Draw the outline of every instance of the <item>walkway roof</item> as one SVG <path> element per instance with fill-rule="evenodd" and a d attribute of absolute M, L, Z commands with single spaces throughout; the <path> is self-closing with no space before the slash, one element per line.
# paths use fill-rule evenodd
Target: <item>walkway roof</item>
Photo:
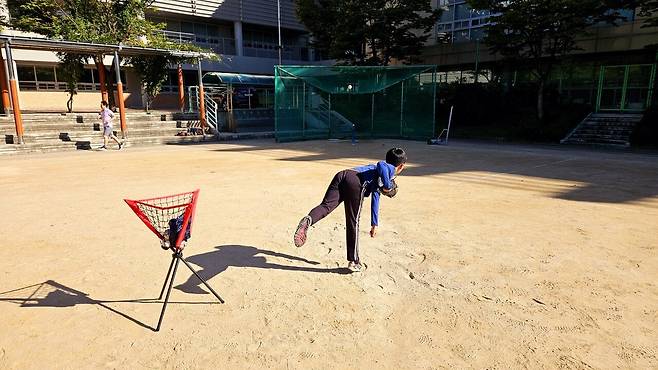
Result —
<path fill-rule="evenodd" d="M 111 54 L 117 52 L 124 56 L 151 55 L 170 55 L 188 58 L 202 58 L 210 56 L 206 53 L 188 51 L 170 50 L 154 48 L 117 45 L 62 40 L 36 37 L 0 35 L 0 44 L 4 45 L 8 43 L 12 48 L 17 49 L 42 50 L 56 52 L 65 52 L 85 54 Z"/>
<path fill-rule="evenodd" d="M 243 85 L 274 86 L 274 76 L 255 75 L 218 72 L 209 72 L 204 74 L 203 79 L 204 84 L 213 85 L 227 84 L 236 85 Z"/>

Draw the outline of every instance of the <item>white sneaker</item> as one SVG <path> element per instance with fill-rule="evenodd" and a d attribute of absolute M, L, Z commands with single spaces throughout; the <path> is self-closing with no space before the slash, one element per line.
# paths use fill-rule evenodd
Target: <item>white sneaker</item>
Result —
<path fill-rule="evenodd" d="M 98 150 L 102 151 L 106 151 L 108 149 L 104 146 L 101 146 Z"/>
<path fill-rule="evenodd" d="M 360 272 L 365 271 L 367 267 L 363 264 L 359 262 L 350 261 L 348 264 L 348 269 L 353 272 Z"/>

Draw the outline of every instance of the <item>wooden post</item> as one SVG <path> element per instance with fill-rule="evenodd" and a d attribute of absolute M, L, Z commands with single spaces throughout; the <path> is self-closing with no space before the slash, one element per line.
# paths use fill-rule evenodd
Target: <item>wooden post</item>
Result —
<path fill-rule="evenodd" d="M 17 138 L 17 144 L 24 144 L 23 137 L 24 132 L 23 125 L 22 116 L 19 103 L 18 90 L 18 86 L 16 78 L 17 73 L 14 66 L 11 50 L 9 43 L 5 43 L 5 49 L 7 57 L 7 61 L 9 72 L 9 85 L 11 93 L 11 101 L 13 108 L 13 114 L 15 123 L 15 127 Z"/>
<path fill-rule="evenodd" d="M 115 50 L 114 55 L 114 60 L 116 77 L 117 91 L 117 96 L 119 108 L 120 118 L 120 123 L 122 135 L 123 140 L 127 138 L 127 130 L 125 108 L 125 104 L 123 94 L 123 87 L 120 74 L 119 57 L 117 52 Z"/>
<path fill-rule="evenodd" d="M 9 89 L 8 78 L 8 67 L 5 59 L 3 59 L 0 52 L 0 89 L 1 99 L 4 111 L 5 114 L 9 114 L 11 110 L 11 106 Z"/>
<path fill-rule="evenodd" d="M 99 62 L 97 65 L 97 69 L 99 77 L 99 81 L 102 98 L 102 100 L 107 102 L 109 103 L 107 87 L 106 82 L 106 78 L 105 67 L 103 63 L 103 56 L 100 56 Z"/>
<path fill-rule="evenodd" d="M 198 59 L 198 77 L 199 99 L 199 112 L 202 132 L 205 136 L 206 125 L 205 102 L 204 89 L 202 79 L 201 61 L 202 60 Z"/>
<path fill-rule="evenodd" d="M 181 112 L 184 112 L 185 99 L 184 82 L 182 66 L 181 64 L 178 64 L 178 70 L 177 68 L 178 76 L 178 89 L 179 107 Z"/>

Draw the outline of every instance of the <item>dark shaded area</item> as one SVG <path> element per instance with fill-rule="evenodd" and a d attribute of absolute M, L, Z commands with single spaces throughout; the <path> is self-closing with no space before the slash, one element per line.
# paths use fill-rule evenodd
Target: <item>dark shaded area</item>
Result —
<path fill-rule="evenodd" d="M 334 160 L 339 161 L 349 158 L 367 158 L 367 162 L 374 163 L 383 159 L 385 152 L 392 146 L 401 146 L 407 150 L 411 166 L 405 170 L 399 183 L 401 192 L 407 191 L 404 185 L 404 176 L 427 176 L 467 172 L 487 172 L 495 175 L 472 175 L 463 181 L 505 187 L 532 190 L 533 185 L 524 183 L 523 179 L 506 179 L 496 178 L 495 174 L 507 174 L 580 183 L 567 189 L 559 188 L 552 197 L 575 201 L 621 203 L 640 200 L 658 195 L 658 162 L 643 156 L 615 151 L 578 149 L 555 146 L 535 146 L 483 144 L 442 146 L 431 146 L 402 140 L 380 141 L 363 141 L 354 146 L 347 142 L 334 142 L 320 141 L 301 143 L 272 144 L 261 142 L 252 147 L 241 147 L 217 149 L 218 152 L 253 152 L 285 149 L 315 152 L 307 155 L 295 155 L 280 159 L 281 161 L 310 162 Z M 326 173 L 327 185 L 334 173 Z M 324 190 L 318 190 L 318 198 Z"/>
<path fill-rule="evenodd" d="M 243 267 L 265 269 L 272 269 L 292 271 L 344 274 L 351 274 L 350 270 L 346 268 L 324 268 L 286 265 L 268 262 L 265 256 L 281 258 L 293 261 L 301 262 L 312 265 L 318 265 L 319 263 L 299 257 L 243 245 L 224 245 L 215 247 L 214 251 L 204 253 L 192 256 L 186 258 L 187 261 L 196 265 L 202 268 L 198 273 L 200 277 L 205 280 L 209 280 L 231 267 Z M 194 276 L 190 276 L 187 281 L 175 287 L 175 288 L 187 293 L 200 294 L 206 293 L 200 286 L 199 280 Z"/>
<path fill-rule="evenodd" d="M 541 121 L 536 118 L 537 91 L 535 86 L 527 84 L 508 89 L 501 83 L 474 84 L 453 84 L 443 85 L 439 91 L 437 110 L 437 127 L 439 131 L 446 127 L 451 106 L 454 106 L 451 134 L 452 138 L 492 140 L 516 142 L 558 143 L 594 108 L 588 104 L 579 104 L 561 100 L 560 95 L 555 87 L 548 87 L 545 96 L 545 119 Z"/>
<path fill-rule="evenodd" d="M 115 300 L 98 300 L 91 298 L 88 294 L 69 287 L 52 280 L 48 280 L 44 282 L 4 292 L 0 292 L 0 302 L 9 302 L 18 304 L 22 307 L 72 307 L 78 305 L 86 304 L 97 305 L 134 323 L 144 328 L 154 330 L 154 328 L 122 312 L 107 305 L 107 303 L 153 303 L 162 304 L 156 299 Z M 7 297 L 5 296 L 12 293 L 16 294 L 29 289 L 35 289 L 28 296 L 20 297 Z M 55 288 L 47 293 L 45 297 L 37 297 L 39 290 L 45 287 Z M 185 303 L 183 302 L 169 302 L 172 303 Z"/>
<path fill-rule="evenodd" d="M 658 102 L 657 105 L 646 112 L 642 119 L 636 127 L 631 137 L 631 142 L 634 147 L 658 149 Z"/>

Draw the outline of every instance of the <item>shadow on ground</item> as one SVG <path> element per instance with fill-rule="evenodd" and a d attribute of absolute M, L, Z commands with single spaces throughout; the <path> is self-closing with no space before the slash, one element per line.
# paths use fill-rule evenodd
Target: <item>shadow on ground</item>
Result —
<path fill-rule="evenodd" d="M 207 281 L 225 271 L 230 267 L 239 267 L 306 272 L 344 274 L 351 274 L 350 270 L 346 268 L 322 268 L 318 267 L 286 265 L 268 262 L 266 256 L 286 259 L 290 261 L 302 262 L 311 265 L 318 265 L 319 263 L 299 257 L 243 245 L 224 245 L 215 247 L 214 251 L 191 256 L 186 258 L 187 261 L 202 268 L 201 270 L 197 271 L 200 277 Z M 188 293 L 199 294 L 207 293 L 200 286 L 201 284 L 197 278 L 192 275 L 183 283 L 175 288 Z"/>
<path fill-rule="evenodd" d="M 18 304 L 22 307 L 70 307 L 87 304 L 96 305 L 127 319 L 132 322 L 140 326 L 148 329 L 155 330 L 154 328 L 106 304 L 109 303 L 159 303 L 158 298 L 146 299 L 122 300 L 97 300 L 90 297 L 87 293 L 74 289 L 52 280 L 48 280 L 44 282 L 4 292 L 0 292 L 0 302 L 9 302 Z M 13 296 L 8 298 L 7 295 L 16 295 L 22 292 L 30 292 L 29 295 L 22 297 Z M 202 304 L 207 302 L 170 302 L 168 303 L 189 304 Z"/>
<path fill-rule="evenodd" d="M 162 294 L 156 298 L 146 298 L 122 300 L 102 300 L 91 298 L 89 294 L 65 285 L 53 280 L 48 280 L 43 282 L 3 292 L 0 292 L 0 302 L 6 302 L 13 303 L 25 308 L 52 307 L 60 308 L 81 305 L 96 305 L 128 320 L 144 328 L 155 330 L 155 328 L 108 305 L 114 303 L 162 304 Z M 311 265 L 318 265 L 319 263 L 302 258 L 248 246 L 236 245 L 217 246 L 214 251 L 189 257 L 188 261 L 201 267 L 200 276 L 207 280 L 217 275 L 230 267 L 245 267 L 326 273 L 349 274 L 350 270 L 343 268 L 322 268 L 269 263 L 264 256 L 278 257 Z M 176 288 L 189 293 L 207 293 L 199 287 L 200 281 L 192 274 L 188 280 Z M 218 302 L 201 302 L 169 301 L 169 304 L 214 304 Z"/>
<path fill-rule="evenodd" d="M 604 150 L 598 151 L 555 146 L 504 145 L 468 143 L 446 146 L 431 146 L 420 142 L 396 140 L 365 140 L 356 145 L 345 142 L 311 141 L 278 144 L 265 141 L 254 143 L 241 143 L 215 150 L 219 152 L 249 152 L 253 153 L 271 151 L 268 155 L 282 161 L 339 161 L 351 158 L 364 158 L 373 163 L 383 158 L 387 149 L 393 146 L 401 146 L 407 150 L 411 166 L 404 172 L 403 176 L 429 176 L 450 174 L 459 181 L 524 190 L 539 190 L 549 193 L 551 197 L 575 201 L 613 203 L 631 202 L 658 196 L 658 157 L 652 155 Z M 544 184 L 540 181 L 526 181 L 520 176 L 541 179 L 566 181 L 574 184 Z M 334 174 L 327 173 L 327 183 Z M 293 151 L 302 152 L 297 154 L 288 153 Z M 518 177 L 496 175 L 518 175 Z"/>

